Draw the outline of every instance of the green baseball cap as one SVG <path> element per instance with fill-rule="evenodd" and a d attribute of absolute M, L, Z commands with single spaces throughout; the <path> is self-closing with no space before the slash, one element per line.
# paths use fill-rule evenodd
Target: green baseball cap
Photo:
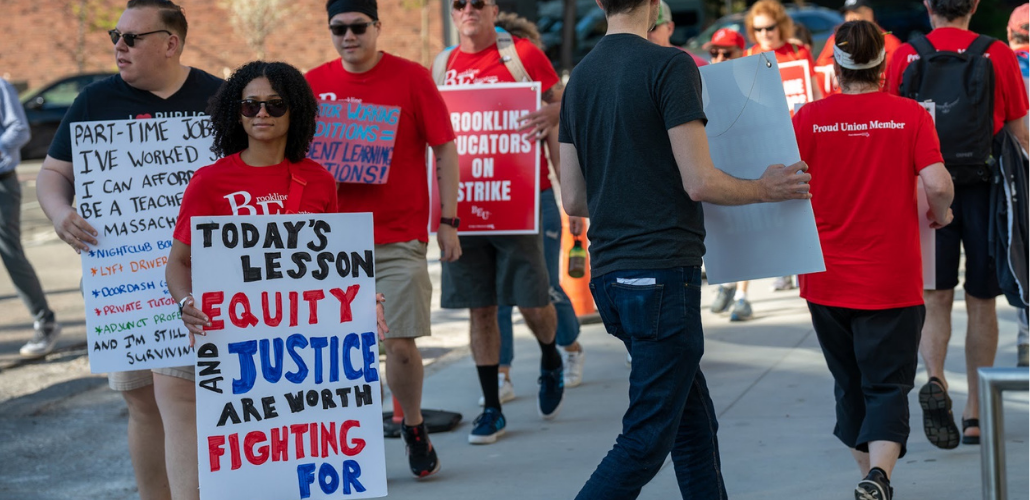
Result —
<path fill-rule="evenodd" d="M 659 26 L 663 24 L 671 21 L 671 10 L 668 4 L 663 0 L 659 2 L 660 4 L 659 12 L 655 26 Z"/>

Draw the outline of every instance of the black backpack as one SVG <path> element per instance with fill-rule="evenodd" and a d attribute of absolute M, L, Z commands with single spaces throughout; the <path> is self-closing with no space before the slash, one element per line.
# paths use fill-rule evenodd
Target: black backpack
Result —
<path fill-rule="evenodd" d="M 937 51 L 924 36 L 909 42 L 918 53 L 919 59 L 910 63 L 903 75 L 900 94 L 918 101 L 933 101 L 936 105 L 936 127 L 945 164 L 957 186 L 989 182 L 994 161 L 992 157 L 994 98 L 995 79 L 992 62 L 984 54 L 995 39 L 980 34 L 963 53 L 948 51 Z"/>

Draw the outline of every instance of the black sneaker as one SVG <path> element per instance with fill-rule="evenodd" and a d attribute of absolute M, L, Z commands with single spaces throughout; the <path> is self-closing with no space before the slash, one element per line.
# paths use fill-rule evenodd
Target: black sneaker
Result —
<path fill-rule="evenodd" d="M 855 490 L 855 500 L 891 500 L 893 496 L 893 490 L 890 486 L 890 482 L 887 478 L 883 470 L 877 467 L 872 469 L 866 477 L 866 478 L 859 482 Z"/>
<path fill-rule="evenodd" d="M 564 384 L 563 367 L 552 370 L 541 370 L 541 375 L 538 380 L 540 386 L 538 396 L 538 412 L 541 417 L 547 420 L 553 419 L 559 413 L 563 401 L 564 391 Z"/>
<path fill-rule="evenodd" d="M 412 473 L 419 478 L 425 478 L 439 471 L 440 463 L 434 448 L 429 438 L 424 422 L 416 426 L 412 427 L 402 424 L 402 435 L 406 444 L 406 449 Z"/>

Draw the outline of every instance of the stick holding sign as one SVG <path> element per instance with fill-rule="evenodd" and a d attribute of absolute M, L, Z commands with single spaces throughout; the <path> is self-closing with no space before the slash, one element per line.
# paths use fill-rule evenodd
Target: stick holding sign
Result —
<path fill-rule="evenodd" d="M 192 218 L 193 296 L 210 322 L 204 337 L 199 337 L 196 358 L 198 451 L 201 499 L 275 500 L 382 497 L 387 494 L 375 293 L 372 214 L 353 214 L 199 217 Z"/>
<path fill-rule="evenodd" d="M 164 277 L 172 236 L 184 190 L 197 169 L 216 160 L 210 151 L 212 128 L 209 118 L 191 117 L 72 123 L 71 128 L 78 213 L 99 231 L 97 246 L 82 255 L 83 283 L 86 313 L 87 338 L 91 371 L 97 373 L 191 365 L 193 355 L 180 322 L 178 308 L 168 292 Z"/>

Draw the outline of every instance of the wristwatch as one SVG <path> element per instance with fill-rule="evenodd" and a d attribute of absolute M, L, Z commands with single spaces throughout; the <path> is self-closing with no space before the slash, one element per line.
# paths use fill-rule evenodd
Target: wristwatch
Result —
<path fill-rule="evenodd" d="M 460 223 L 460 219 L 456 217 L 452 218 L 441 217 L 440 222 L 442 224 L 450 225 L 456 229 L 459 228 Z"/>
<path fill-rule="evenodd" d="M 192 295 L 188 295 L 181 299 L 178 303 L 178 307 L 180 315 L 181 317 L 185 303 L 191 296 Z"/>

